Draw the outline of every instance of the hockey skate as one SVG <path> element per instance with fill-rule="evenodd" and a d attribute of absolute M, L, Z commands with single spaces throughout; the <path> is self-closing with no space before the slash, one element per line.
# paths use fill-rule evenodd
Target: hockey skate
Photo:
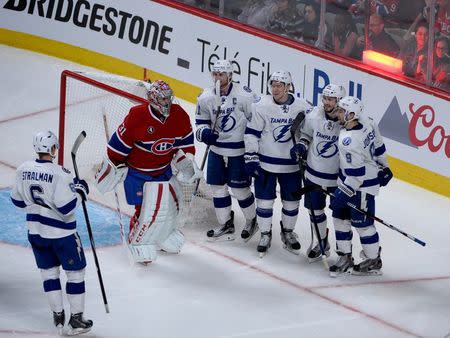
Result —
<path fill-rule="evenodd" d="M 91 320 L 87 320 L 83 318 L 83 313 L 81 312 L 76 314 L 72 314 L 68 324 L 69 329 L 67 334 L 70 336 L 76 335 L 88 332 L 90 331 L 93 325 L 93 321 Z"/>
<path fill-rule="evenodd" d="M 246 224 L 244 228 L 241 233 L 241 238 L 246 242 L 248 242 L 258 230 L 258 226 L 256 221 L 256 217 L 255 217 L 251 220 L 247 220 Z"/>
<path fill-rule="evenodd" d="M 282 222 L 280 222 L 281 229 L 280 236 L 281 234 L 281 239 L 283 243 L 283 248 L 290 252 L 294 254 L 299 255 L 299 251 L 301 247 L 300 243 L 298 241 L 298 235 L 292 230 L 294 229 L 285 229 L 283 226 Z"/>
<path fill-rule="evenodd" d="M 231 211 L 231 216 L 229 220 L 223 225 L 216 229 L 212 229 L 208 231 L 207 232 L 208 241 L 226 241 L 235 240 L 234 213 L 235 212 Z"/>
<path fill-rule="evenodd" d="M 355 275 L 363 276 L 372 275 L 382 275 L 382 270 L 381 272 L 382 265 L 382 261 L 380 256 L 381 252 L 381 247 L 380 247 L 378 252 L 378 256 L 376 258 L 372 259 L 368 258 L 362 250 L 360 255 L 363 260 L 363 261 L 358 264 L 356 264 L 353 268 L 352 274 Z"/>
<path fill-rule="evenodd" d="M 61 312 L 53 312 L 53 318 L 54 324 L 58 331 L 58 334 L 61 335 L 63 334 L 63 329 L 65 322 L 65 313 L 63 309 Z"/>
<path fill-rule="evenodd" d="M 337 251 L 337 253 L 339 257 L 338 261 L 333 265 L 329 268 L 331 278 L 332 277 L 337 277 L 341 275 L 351 273 L 352 268 L 354 264 L 354 261 L 351 253 L 347 253 L 347 254 Z"/>
<path fill-rule="evenodd" d="M 271 245 L 272 233 L 271 229 L 270 231 L 266 232 L 261 232 L 261 236 L 260 241 L 257 247 L 257 250 L 259 253 L 260 258 L 264 257 Z"/>
<path fill-rule="evenodd" d="M 308 248 L 307 253 L 307 258 L 309 263 L 312 263 L 317 261 L 321 259 L 322 254 L 319 243 L 318 243 L 312 248 Z M 327 228 L 326 236 L 325 238 L 321 240 L 324 250 L 326 258 L 330 256 L 330 245 L 328 241 L 328 230 Z"/>

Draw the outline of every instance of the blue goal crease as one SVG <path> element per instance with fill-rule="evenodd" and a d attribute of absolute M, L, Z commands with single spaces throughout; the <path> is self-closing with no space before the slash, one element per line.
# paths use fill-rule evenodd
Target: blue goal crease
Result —
<path fill-rule="evenodd" d="M 25 219 L 26 215 L 23 209 L 19 209 L 12 204 L 10 197 L 11 188 L 0 189 L 0 213 L 7 216 L 2 223 L 0 234 L 0 243 L 7 243 L 26 247 L 30 247 L 27 237 L 27 228 Z M 117 245 L 121 243 L 120 232 L 118 221 L 118 217 L 115 211 L 91 201 L 87 206 L 90 223 L 96 247 L 104 247 Z M 85 249 L 90 249 L 90 242 L 87 230 L 86 223 L 82 209 L 78 207 L 76 214 L 77 229 Z M 124 219 L 122 223 L 129 224 L 129 216 L 123 215 Z"/>

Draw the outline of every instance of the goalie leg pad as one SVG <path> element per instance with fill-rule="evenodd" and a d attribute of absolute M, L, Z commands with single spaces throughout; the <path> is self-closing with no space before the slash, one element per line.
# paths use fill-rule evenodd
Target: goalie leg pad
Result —
<path fill-rule="evenodd" d="M 120 165 L 116 167 L 109 159 L 110 158 L 105 157 L 100 167 L 97 171 L 95 175 L 95 180 L 97 188 L 102 194 L 113 190 L 118 184 L 124 180 L 127 174 L 128 168 L 124 165 Z"/>
<path fill-rule="evenodd" d="M 177 194 L 177 190 L 172 184 L 172 182 L 151 182 L 144 183 L 143 192 L 143 201 L 140 214 L 138 220 L 135 224 L 129 238 L 130 245 L 153 245 L 158 247 L 160 243 L 164 242 L 169 236 L 178 226 L 177 218 L 179 211 L 179 204 Z"/>
<path fill-rule="evenodd" d="M 131 244 L 130 246 L 129 244 L 129 249 L 132 255 L 135 262 L 138 263 L 148 263 L 156 260 L 157 256 L 157 247 L 154 245 L 135 245 Z"/>
<path fill-rule="evenodd" d="M 179 230 L 175 229 L 164 241 L 160 243 L 160 248 L 164 251 L 171 253 L 177 254 L 180 252 L 185 240 L 184 234 Z"/>

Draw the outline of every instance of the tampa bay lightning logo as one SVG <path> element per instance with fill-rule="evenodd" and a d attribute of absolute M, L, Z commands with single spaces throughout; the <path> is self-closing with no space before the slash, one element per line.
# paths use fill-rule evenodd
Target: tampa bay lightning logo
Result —
<path fill-rule="evenodd" d="M 289 113 L 289 105 L 282 105 L 281 107 L 282 113 L 286 114 Z"/>
<path fill-rule="evenodd" d="M 350 145 L 351 141 L 352 141 L 351 138 L 352 137 L 345 137 L 342 142 L 343 145 L 346 146 Z"/>
<path fill-rule="evenodd" d="M 235 127 L 236 123 L 236 119 L 232 116 L 229 114 L 225 114 L 227 115 L 220 116 L 219 119 L 218 123 L 219 127 L 222 132 L 227 132 L 231 130 Z"/>
<path fill-rule="evenodd" d="M 323 141 L 319 143 L 318 143 L 316 147 L 316 152 L 317 150 L 318 155 L 324 158 L 330 158 L 334 156 L 338 152 L 338 148 L 336 142 L 334 141 Z"/>
<path fill-rule="evenodd" d="M 286 124 L 288 125 L 282 125 L 278 127 L 273 130 L 273 135 L 275 142 L 284 143 L 285 143 L 291 140 L 291 136 L 290 132 L 291 124 Z"/>
<path fill-rule="evenodd" d="M 173 148 L 174 142 L 175 144 L 175 139 L 166 138 L 162 138 L 154 142 L 152 146 L 151 147 L 151 152 L 157 155 L 165 155 L 171 152 Z"/>

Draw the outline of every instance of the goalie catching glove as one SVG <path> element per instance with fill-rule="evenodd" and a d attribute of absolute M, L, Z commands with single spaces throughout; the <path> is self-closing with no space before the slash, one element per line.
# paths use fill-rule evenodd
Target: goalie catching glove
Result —
<path fill-rule="evenodd" d="M 178 172 L 176 175 L 177 180 L 182 183 L 191 184 L 197 180 L 203 178 L 203 171 L 199 169 L 197 165 L 193 154 L 189 153 L 186 153 L 180 149 L 176 154 L 173 159 L 174 167 Z"/>
<path fill-rule="evenodd" d="M 108 158 L 104 158 L 102 163 L 95 176 L 95 180 L 97 188 L 103 194 L 107 192 L 111 191 L 121 182 L 125 179 L 128 169 L 128 168 L 125 164 L 121 164 L 116 167 Z"/>

